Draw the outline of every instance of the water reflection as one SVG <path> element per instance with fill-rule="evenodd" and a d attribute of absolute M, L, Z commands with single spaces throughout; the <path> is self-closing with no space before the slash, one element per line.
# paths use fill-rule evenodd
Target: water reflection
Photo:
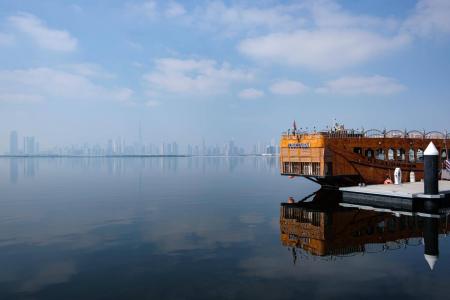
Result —
<path fill-rule="evenodd" d="M 446 236 L 450 229 L 449 215 L 445 208 L 437 208 L 414 212 L 391 211 L 387 208 L 374 208 L 366 206 L 346 205 L 337 191 L 321 190 L 314 194 L 296 201 L 293 197 L 289 197 L 286 203 L 281 203 L 280 214 L 280 235 L 281 243 L 290 250 L 294 265 L 299 258 L 310 256 L 318 256 L 328 260 L 334 257 L 345 257 L 368 253 L 383 252 L 410 247 L 424 246 L 424 255 L 429 267 L 433 269 L 437 261 L 439 253 L 439 235 Z"/>
<path fill-rule="evenodd" d="M 36 176 L 36 174 L 39 170 L 39 158 L 8 158 L 9 164 L 9 182 L 14 184 L 18 183 L 20 177 L 27 178 L 32 178 Z M 0 165 L 1 167 L 1 162 Z"/>
<path fill-rule="evenodd" d="M 124 292 L 116 298 L 141 299 L 181 298 L 200 299 L 217 298 L 216 283 L 228 284 L 227 290 L 241 286 L 233 282 L 243 279 L 229 275 L 240 273 L 240 261 L 251 255 L 260 236 L 265 236 L 265 242 L 277 246 L 278 229 L 272 223 L 278 213 L 275 192 L 291 192 L 299 186 L 277 175 L 276 159 L 261 157 L 231 158 L 223 157 L 191 158 L 28 158 L 0 159 L 0 274 L 0 299 L 110 299 L 112 294 Z M 198 292 L 205 282 L 210 282 L 202 297 L 198 297 Z M 183 283 L 174 289 L 172 279 L 175 275 Z"/>
<path fill-rule="evenodd" d="M 425 215 L 414 218 L 403 211 L 398 219 L 393 212 L 381 212 L 353 207 L 332 195 L 309 195 L 317 186 L 303 179 L 290 180 L 278 174 L 277 159 L 263 157 L 229 158 L 67 158 L 39 158 L 33 177 L 26 177 L 26 159 L 0 159 L 0 271 L 0 299 L 296 299 L 299 295 L 310 298 L 333 298 L 344 296 L 368 299 L 396 299 L 407 296 L 411 299 L 440 298 L 447 293 L 450 271 L 442 267 L 449 264 L 450 240 L 440 239 L 440 257 L 432 274 L 424 260 L 423 238 L 431 259 L 438 258 L 436 231 L 443 233 L 443 219 L 427 225 Z M 286 209 L 292 206 L 292 215 L 285 214 L 282 220 L 287 248 L 280 246 L 280 199 L 286 199 Z M 16 183 L 11 181 L 11 170 L 17 170 Z M 304 216 L 294 215 L 297 209 L 305 210 Z M 406 246 L 408 251 L 388 251 Z M 302 197 L 286 198 L 304 192 Z M 425 230 L 434 233 L 427 237 Z M 428 215 L 443 213 L 439 210 Z M 431 283 L 434 289 L 426 289 Z"/>
<path fill-rule="evenodd" d="M 9 162 L 9 173 L 10 183 L 14 184 L 17 183 L 19 175 L 19 168 L 18 159 L 10 159 Z"/>
<path fill-rule="evenodd" d="M 184 170 L 196 170 L 204 173 L 208 170 L 226 170 L 230 172 L 235 172 L 239 167 L 251 161 L 254 170 L 276 170 L 278 161 L 275 157 L 216 157 L 212 156 L 210 157 L 135 157 L 110 157 L 106 158 L 98 157 L 73 157 L 69 158 L 51 157 L 42 158 L 24 157 L 11 158 L 0 160 L 0 166 L 5 163 L 9 163 L 9 179 L 10 183 L 16 183 L 22 179 L 35 177 L 39 171 L 39 163 L 43 162 L 54 170 L 71 168 L 86 171 L 93 171 L 106 170 L 107 175 L 124 176 L 128 172 L 133 172 L 137 169 L 143 169 L 162 170 L 164 173 L 173 174 L 177 173 L 179 169 Z"/>

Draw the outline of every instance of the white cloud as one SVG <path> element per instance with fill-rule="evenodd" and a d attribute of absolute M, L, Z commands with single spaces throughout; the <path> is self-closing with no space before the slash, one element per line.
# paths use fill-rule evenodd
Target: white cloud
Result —
<path fill-rule="evenodd" d="M 144 104 L 148 107 L 156 107 L 160 105 L 160 102 L 155 100 L 150 100 L 148 101 Z"/>
<path fill-rule="evenodd" d="M 213 60 L 201 59 L 185 59 L 166 58 L 156 60 L 155 65 L 155 69 L 150 73 L 144 75 L 144 79 L 148 83 L 151 90 L 157 90 L 175 93 L 184 93 L 204 95 L 217 94 L 227 92 L 231 83 L 248 80 L 252 78 L 251 73 L 243 70 L 232 68 L 229 64 L 225 63 L 220 64 Z"/>
<path fill-rule="evenodd" d="M 3 33 L 0 32 L 0 46 L 9 46 L 13 44 L 14 42 L 14 38 L 13 36 L 9 34 Z"/>
<path fill-rule="evenodd" d="M 70 4 L 72 5 L 68 5 L 70 6 L 68 7 L 76 13 L 79 13 L 77 14 L 83 13 L 83 8 L 80 6 L 76 4 Z"/>
<path fill-rule="evenodd" d="M 172 18 L 184 16 L 187 13 L 183 5 L 175 1 L 168 1 L 164 4 L 159 3 L 153 0 L 148 0 L 150 1 L 127 3 L 125 8 L 127 13 L 133 17 L 138 16 L 144 17 L 151 20 L 159 20 L 164 17 L 168 18 Z"/>
<path fill-rule="evenodd" d="M 129 14 L 134 15 L 140 15 L 144 16 L 148 18 L 153 18 L 157 17 L 158 14 L 157 5 L 156 1 L 149 0 L 151 1 L 146 1 L 138 3 L 129 3 L 126 5 L 126 9 Z"/>
<path fill-rule="evenodd" d="M 185 14 L 186 12 L 185 8 L 180 4 L 174 1 L 170 1 L 167 6 L 165 11 L 165 15 L 168 17 L 177 17 Z"/>
<path fill-rule="evenodd" d="M 401 22 L 393 17 L 385 18 L 359 14 L 355 15 L 344 10 L 336 1 L 330 0 L 317 0 L 315 1 L 298 1 L 294 4 L 279 4 L 270 6 L 263 2 L 260 2 L 256 5 L 252 6 L 241 3 L 228 5 L 222 1 L 214 1 L 210 2 L 206 5 L 199 5 L 194 11 L 191 18 L 193 23 L 201 26 L 201 28 L 209 30 L 213 28 L 223 33 L 229 34 L 243 33 L 247 35 L 264 32 L 269 33 L 291 32 L 296 30 L 305 29 L 311 30 L 318 29 L 341 29 L 346 28 L 363 30 L 361 29 L 379 31 L 379 30 L 392 31 L 397 30 Z"/>
<path fill-rule="evenodd" d="M 28 94 L 24 94 L 19 92 L 13 93 L 4 93 L 0 92 L 0 103 L 8 103 L 19 104 L 32 103 L 36 103 L 40 102 L 44 100 L 41 95 Z"/>
<path fill-rule="evenodd" d="M 92 63 L 73 63 L 75 64 L 70 64 L 62 65 L 60 68 L 67 71 L 86 77 L 90 78 L 105 79 L 110 79 L 115 78 L 115 74 L 109 72 L 104 69 L 100 65 Z"/>
<path fill-rule="evenodd" d="M 323 1 L 307 1 L 300 4 L 290 5 L 284 5 L 252 7 L 240 4 L 228 5 L 221 1 L 217 1 L 207 4 L 205 8 L 199 6 L 193 13 L 193 23 L 207 30 L 214 29 L 226 35 L 244 34 L 248 37 L 241 41 L 238 46 L 239 51 L 251 58 L 266 63 L 279 63 L 291 66 L 305 66 L 312 69 L 326 70 L 342 68 L 362 63 L 404 46 L 411 41 L 407 34 L 400 34 L 398 30 L 401 22 L 397 19 L 376 17 L 358 14 L 352 14 L 344 10 L 334 1 Z"/>
<path fill-rule="evenodd" d="M 244 31 L 252 31 L 258 28 L 271 29 L 290 29 L 298 27 L 304 24 L 304 20 L 292 14 L 297 10 L 292 6 L 279 6 L 258 8 L 241 5 L 232 5 L 228 6 L 220 1 L 215 1 L 207 4 L 206 7 L 198 7 L 195 12 L 193 18 L 195 23 L 204 29 L 215 28 L 227 34 L 235 34 Z"/>
<path fill-rule="evenodd" d="M 58 101 L 63 100 L 80 101 L 78 100 L 98 101 L 114 101 L 124 103 L 130 102 L 133 95 L 133 91 L 127 88 L 109 87 L 96 83 L 91 77 L 82 75 L 76 72 L 71 72 L 62 69 L 46 68 L 34 68 L 30 69 L 8 70 L 0 70 L 0 101 L 5 102 L 21 103 L 28 102 L 36 102 L 46 100 Z"/>
<path fill-rule="evenodd" d="M 307 8 L 310 13 L 312 21 L 318 28 L 329 28 L 333 29 L 352 28 L 375 30 L 395 30 L 399 28 L 400 21 L 391 17 L 387 18 L 375 17 L 361 14 L 355 15 L 348 12 L 341 8 L 339 4 L 334 1 L 328 0 L 323 0 L 310 2 Z"/>
<path fill-rule="evenodd" d="M 386 52 L 395 50 L 403 46 L 409 42 L 409 38 L 405 36 L 386 37 L 370 32 L 358 30 L 301 30 L 290 33 L 277 33 L 255 38 L 246 39 L 239 44 L 238 48 L 240 52 L 254 59 L 292 66 L 305 66 L 312 69 L 326 70 L 342 68 L 364 62 Z"/>
<path fill-rule="evenodd" d="M 238 96 L 243 99 L 254 99 L 259 98 L 264 96 L 264 92 L 260 90 L 252 88 L 247 88 L 249 89 L 245 89 L 240 92 L 239 92 Z"/>
<path fill-rule="evenodd" d="M 427 36 L 436 33 L 450 33 L 450 1 L 446 0 L 419 0 L 412 15 L 404 22 L 404 29 L 420 36 Z"/>
<path fill-rule="evenodd" d="M 46 26 L 47 25 L 34 15 L 27 13 L 20 13 L 16 15 L 8 18 L 9 22 L 19 31 L 26 34 L 34 40 L 39 47 L 50 50 L 64 52 L 68 52 L 76 50 L 77 46 L 77 40 L 71 36 L 69 32 L 62 30 L 52 29 Z"/>
<path fill-rule="evenodd" d="M 126 44 L 131 48 L 138 51 L 142 51 L 144 48 L 141 44 L 133 41 L 128 40 L 127 42 L 126 40 Z"/>
<path fill-rule="evenodd" d="M 286 95 L 297 95 L 302 93 L 306 91 L 308 88 L 306 85 L 301 82 L 297 81 L 287 80 L 281 80 L 276 82 L 270 86 L 270 90 L 273 94 Z"/>
<path fill-rule="evenodd" d="M 431 31 L 450 32 L 450 0 L 419 0 L 416 9 L 407 20 L 394 17 L 382 17 L 350 12 L 342 8 L 335 0 L 308 1 L 289 5 L 270 5 L 261 2 L 256 5 L 245 4 L 241 2 L 230 4 L 220 1 L 214 1 L 197 6 L 189 12 L 177 2 L 170 2 L 165 7 L 165 11 L 158 11 L 155 0 L 136 5 L 139 11 L 150 11 L 152 16 L 177 16 L 187 24 L 206 30 L 216 31 L 215 35 L 234 36 L 238 35 L 247 37 L 238 43 L 237 49 L 243 54 L 259 62 L 279 64 L 297 67 L 306 67 L 312 70 L 333 70 L 350 67 L 368 62 L 405 47 L 414 39 L 412 33 L 425 34 Z"/>
<path fill-rule="evenodd" d="M 324 85 L 316 90 L 319 93 L 326 93 L 348 95 L 391 95 L 402 91 L 406 89 L 406 87 L 398 82 L 394 79 L 377 75 L 373 76 L 348 76 L 326 82 Z"/>

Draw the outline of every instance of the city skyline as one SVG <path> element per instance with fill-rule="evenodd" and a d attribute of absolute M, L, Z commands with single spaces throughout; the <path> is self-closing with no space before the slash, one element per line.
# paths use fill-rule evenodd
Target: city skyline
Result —
<path fill-rule="evenodd" d="M 450 2 L 442 0 L 380 1 L 311 0 L 297 1 L 178 1 L 142 0 L 89 2 L 85 1 L 62 1 L 28 2 L 5 0 L 0 3 L 0 143 L 0 153 L 8 152 L 9 131 L 16 130 L 38 138 L 41 145 L 93 144 L 109 138 L 128 137 L 139 140 L 137 127 L 142 126 L 141 138 L 158 144 L 167 141 L 176 141 L 181 144 L 201 144 L 203 137 L 211 144 L 220 144 L 232 140 L 250 150 L 255 141 L 266 141 L 278 136 L 296 120 L 299 127 L 324 128 L 336 119 L 350 128 L 379 128 L 433 130 L 443 131 L 450 128 L 446 108 L 449 99 L 450 49 Z"/>
<path fill-rule="evenodd" d="M 4 155 L 21 156 L 51 155 L 74 156 L 109 156 L 132 155 L 153 155 L 176 156 L 180 155 L 195 156 L 223 156 L 248 155 L 258 155 L 267 154 L 274 155 L 279 153 L 279 147 L 273 138 L 269 143 L 259 142 L 255 143 L 250 149 L 246 149 L 242 146 L 236 144 L 233 140 L 220 144 L 208 145 L 204 139 L 200 145 L 189 143 L 185 145 L 181 145 L 174 141 L 172 142 L 154 143 L 147 141 L 143 141 L 141 134 L 141 127 L 139 127 L 138 140 L 131 141 L 121 137 L 114 139 L 108 139 L 103 143 L 99 142 L 94 144 L 84 143 L 80 144 L 60 145 L 47 146 L 42 149 L 39 143 L 39 139 L 33 136 L 22 136 L 23 142 L 21 147 L 19 143 L 20 137 L 18 131 L 14 130 L 10 132 L 9 145 L 9 151 L 5 152 Z"/>

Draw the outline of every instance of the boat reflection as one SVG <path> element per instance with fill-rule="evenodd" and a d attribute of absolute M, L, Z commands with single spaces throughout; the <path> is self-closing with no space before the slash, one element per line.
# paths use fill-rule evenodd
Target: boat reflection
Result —
<path fill-rule="evenodd" d="M 439 256 L 438 242 L 439 234 L 446 235 L 450 230 L 449 217 L 449 210 L 444 208 L 435 208 L 431 211 L 412 212 L 402 211 L 394 211 L 388 208 L 377 208 L 343 203 L 339 191 L 322 190 L 298 201 L 290 196 L 286 203 L 281 203 L 280 212 L 280 237 L 282 245 L 289 248 L 292 253 L 294 265 L 299 257 L 308 256 L 316 256 L 326 258 L 343 257 L 366 253 L 381 252 L 415 246 L 424 246 L 425 259 L 432 270 Z"/>

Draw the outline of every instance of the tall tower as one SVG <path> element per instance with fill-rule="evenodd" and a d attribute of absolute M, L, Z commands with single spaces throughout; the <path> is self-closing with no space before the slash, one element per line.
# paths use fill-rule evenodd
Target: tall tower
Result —
<path fill-rule="evenodd" d="M 23 153 L 29 155 L 35 154 L 35 137 L 33 136 L 27 136 L 25 137 L 24 138 Z"/>
<path fill-rule="evenodd" d="M 141 121 L 139 121 L 138 138 L 138 146 L 139 150 L 138 148 L 137 154 L 143 154 L 143 147 L 142 130 Z"/>
<path fill-rule="evenodd" d="M 17 155 L 19 153 L 18 144 L 18 135 L 17 131 L 11 131 L 10 136 L 10 149 L 9 154 L 13 155 Z"/>

